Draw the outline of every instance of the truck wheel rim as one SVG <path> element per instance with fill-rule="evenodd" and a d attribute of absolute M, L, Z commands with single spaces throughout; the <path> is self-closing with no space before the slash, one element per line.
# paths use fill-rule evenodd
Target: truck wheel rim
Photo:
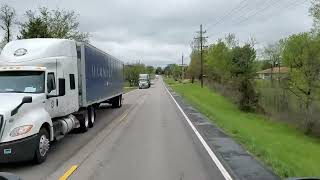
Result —
<path fill-rule="evenodd" d="M 85 127 L 88 127 L 89 121 L 89 119 L 88 114 L 85 119 Z"/>
<path fill-rule="evenodd" d="M 47 135 L 43 135 L 40 137 L 39 148 L 39 152 L 42 157 L 46 155 L 46 154 L 49 149 L 49 141 L 47 137 L 45 136 Z"/>
<path fill-rule="evenodd" d="M 94 123 L 95 119 L 94 109 L 92 107 L 91 112 L 91 119 L 92 125 Z"/>

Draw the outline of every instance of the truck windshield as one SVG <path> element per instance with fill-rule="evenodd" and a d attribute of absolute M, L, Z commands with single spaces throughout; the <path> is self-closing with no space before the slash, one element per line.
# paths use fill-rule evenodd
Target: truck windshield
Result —
<path fill-rule="evenodd" d="M 141 78 L 140 77 L 139 81 L 143 82 L 148 80 L 145 78 Z"/>
<path fill-rule="evenodd" d="M 42 71 L 2 71 L 4 72 L 0 72 L 0 93 L 44 93 L 45 85 L 44 87 L 45 77 L 45 73 Z"/>

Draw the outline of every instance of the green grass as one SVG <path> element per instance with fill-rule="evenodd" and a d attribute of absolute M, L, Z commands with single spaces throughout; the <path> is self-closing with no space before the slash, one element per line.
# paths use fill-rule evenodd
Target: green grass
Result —
<path fill-rule="evenodd" d="M 133 90 L 137 89 L 137 87 L 124 87 L 124 93 L 127 93 Z"/>
<path fill-rule="evenodd" d="M 250 152 L 254 154 L 259 159 L 272 168 L 274 172 L 283 178 L 287 177 L 306 176 L 320 176 L 320 140 L 315 138 L 309 137 L 287 124 L 280 122 L 268 119 L 264 116 L 252 113 L 246 113 L 239 110 L 236 105 L 233 104 L 224 97 L 206 88 L 201 89 L 198 84 L 181 84 L 170 79 L 165 79 L 166 83 L 170 85 L 173 89 L 175 91 L 181 95 L 191 104 L 234 138 L 240 143 Z"/>

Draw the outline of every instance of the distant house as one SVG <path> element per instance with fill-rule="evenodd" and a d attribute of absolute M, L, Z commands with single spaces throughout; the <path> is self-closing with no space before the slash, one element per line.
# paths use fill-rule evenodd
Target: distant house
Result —
<path fill-rule="evenodd" d="M 287 67 L 273 67 L 275 68 L 271 68 L 260 71 L 257 72 L 257 77 L 260 79 L 270 79 L 272 74 L 272 77 L 276 79 L 285 77 L 288 73 L 290 69 Z"/>

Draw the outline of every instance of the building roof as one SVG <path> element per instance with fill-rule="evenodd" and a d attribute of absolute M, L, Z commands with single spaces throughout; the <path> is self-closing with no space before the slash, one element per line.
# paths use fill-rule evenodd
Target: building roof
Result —
<path fill-rule="evenodd" d="M 256 74 L 271 74 L 271 73 L 275 74 L 280 73 L 284 73 L 284 74 L 289 72 L 290 69 L 287 67 L 280 67 L 280 71 L 279 72 L 279 67 L 273 67 L 275 68 L 271 68 L 256 72 L 258 73 Z"/>

